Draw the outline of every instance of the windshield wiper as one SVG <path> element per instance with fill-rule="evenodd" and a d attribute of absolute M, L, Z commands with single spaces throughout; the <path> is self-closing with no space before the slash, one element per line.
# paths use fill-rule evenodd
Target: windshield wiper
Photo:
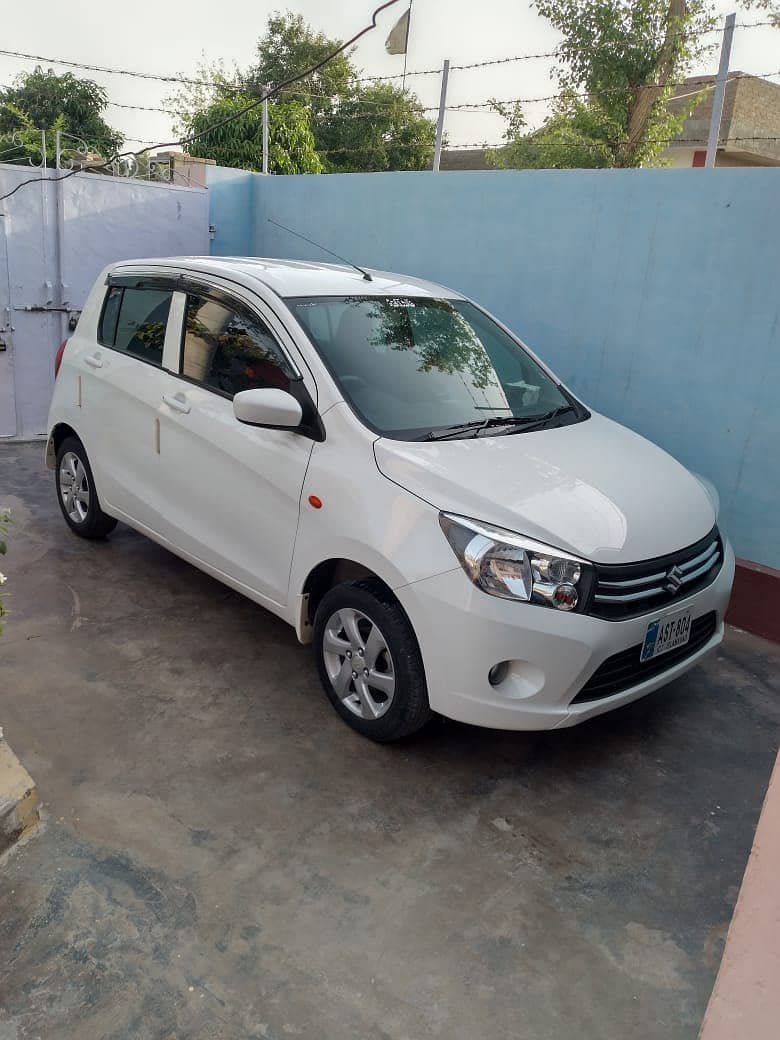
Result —
<path fill-rule="evenodd" d="M 551 420 L 575 410 L 574 405 L 565 405 L 557 408 L 543 415 L 535 416 L 530 416 L 521 421 L 523 431 L 528 432 L 544 425 Z M 520 432 L 515 430 L 510 430 L 507 432 Z"/>
<path fill-rule="evenodd" d="M 421 439 L 426 440 L 440 440 L 455 437 L 464 434 L 470 434 L 476 438 L 482 430 L 497 426 L 504 426 L 513 425 L 517 420 L 511 417 L 499 417 L 496 416 L 453 425 L 436 430 L 432 430 Z"/>
<path fill-rule="evenodd" d="M 466 434 L 476 437 L 480 435 L 483 430 L 494 428 L 507 428 L 507 432 L 517 432 L 534 428 L 560 415 L 574 410 L 573 405 L 565 405 L 543 414 L 519 417 L 503 417 L 495 416 L 482 420 L 478 420 L 446 427 L 439 430 L 432 430 L 421 439 L 431 441 L 453 438 Z"/>

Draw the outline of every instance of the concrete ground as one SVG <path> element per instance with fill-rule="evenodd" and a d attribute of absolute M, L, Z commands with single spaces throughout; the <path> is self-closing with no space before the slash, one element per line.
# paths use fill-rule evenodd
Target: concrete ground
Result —
<path fill-rule="evenodd" d="M 283 623 L 122 526 L 102 545 L 75 539 L 59 515 L 40 445 L 0 446 L 0 502 L 12 504 L 15 519 L 7 561 L 12 612 L 0 644 L 0 725 L 36 781 L 49 816 L 44 830 L 0 866 L 0 1040 L 231 1040 L 235 1038 L 518 1040 L 694 1038 L 712 986 L 780 732 L 779 648 L 731 630 L 720 654 L 664 691 L 581 727 L 547 734 L 499 733 L 441 721 L 405 745 L 379 748 L 342 725 L 319 689 L 310 654 Z"/>

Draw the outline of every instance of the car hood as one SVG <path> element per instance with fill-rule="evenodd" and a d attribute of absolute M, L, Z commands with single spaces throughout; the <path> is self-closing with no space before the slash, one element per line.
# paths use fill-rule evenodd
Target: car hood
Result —
<path fill-rule="evenodd" d="M 374 443 L 378 469 L 388 478 L 438 508 L 497 525 L 603 564 L 645 560 L 674 552 L 695 542 L 709 533 L 716 519 L 713 501 L 700 480 L 659 447 L 613 421 L 594 413 L 589 420 L 561 427 L 516 434 L 432 442 L 404 442 L 383 438 Z"/>

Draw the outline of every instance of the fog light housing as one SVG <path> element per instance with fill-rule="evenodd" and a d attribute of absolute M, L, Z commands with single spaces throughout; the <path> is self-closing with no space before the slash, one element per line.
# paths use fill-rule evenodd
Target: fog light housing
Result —
<path fill-rule="evenodd" d="M 572 610 L 577 606 L 578 600 L 578 595 L 576 587 L 570 583 L 561 583 L 554 588 L 552 598 L 557 608 L 566 611 Z"/>
<path fill-rule="evenodd" d="M 507 676 L 509 669 L 509 661 L 503 661 L 494 665 L 490 670 L 488 674 L 488 680 L 492 686 L 498 686 Z"/>

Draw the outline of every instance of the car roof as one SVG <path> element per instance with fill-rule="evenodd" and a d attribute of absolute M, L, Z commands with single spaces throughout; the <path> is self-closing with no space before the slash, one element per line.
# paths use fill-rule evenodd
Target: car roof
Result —
<path fill-rule="evenodd" d="M 149 269 L 157 267 L 225 277 L 241 282 L 251 288 L 252 282 L 259 282 L 283 298 L 325 295 L 337 296 L 352 295 L 409 295 L 436 298 L 461 298 L 459 294 L 438 284 L 406 275 L 368 269 L 373 277 L 369 282 L 358 270 L 346 265 L 257 257 L 191 256 L 183 257 L 152 258 L 124 261 L 116 265 L 115 270 Z"/>

